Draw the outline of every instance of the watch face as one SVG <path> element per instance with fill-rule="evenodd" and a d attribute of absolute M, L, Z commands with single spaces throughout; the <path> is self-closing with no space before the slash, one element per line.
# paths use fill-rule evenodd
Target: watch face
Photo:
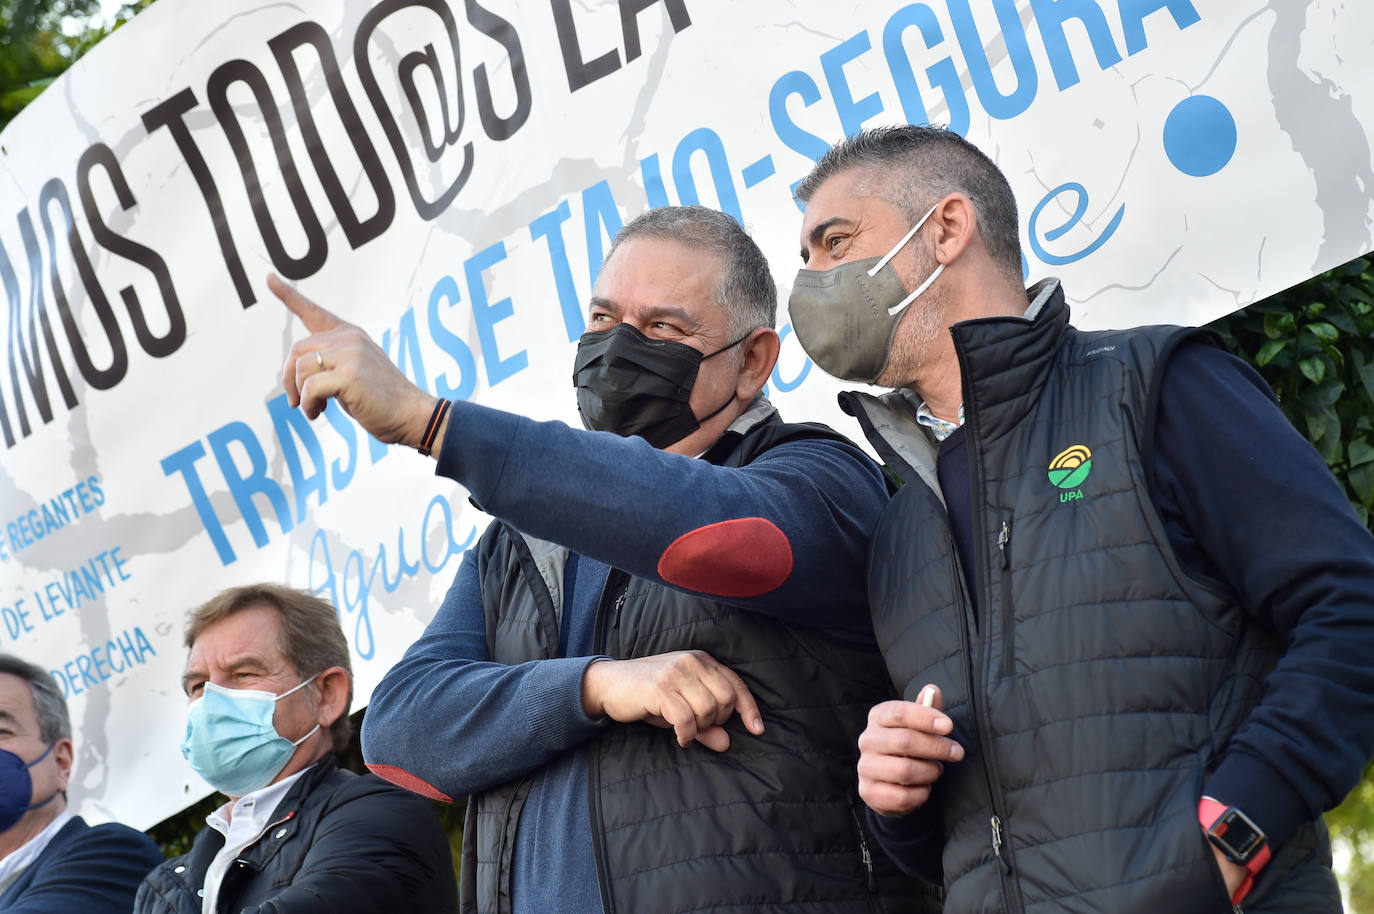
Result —
<path fill-rule="evenodd" d="M 1237 809 L 1229 807 L 1208 830 L 1209 839 L 1231 860 L 1239 864 L 1246 864 L 1265 841 L 1264 833 L 1250 819 Z"/>

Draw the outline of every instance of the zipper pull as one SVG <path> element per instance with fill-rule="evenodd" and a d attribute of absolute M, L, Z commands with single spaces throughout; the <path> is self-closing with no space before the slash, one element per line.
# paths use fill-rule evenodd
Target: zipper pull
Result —
<path fill-rule="evenodd" d="M 617 598 L 615 602 L 611 630 L 614 631 L 618 630 L 619 625 L 624 604 L 627 596 L 628 586 L 626 590 L 622 591 Z"/>
<path fill-rule="evenodd" d="M 1002 823 L 999 817 L 994 814 L 990 819 L 992 835 L 992 849 L 1005 874 L 1010 874 L 1011 870 L 1009 862 L 1002 856 L 1001 851 L 1003 844 Z"/>
<path fill-rule="evenodd" d="M 862 862 L 866 872 L 866 887 L 870 893 L 876 893 L 877 888 L 872 855 L 866 839 L 866 835 L 857 812 L 851 805 L 850 813 L 855 825 L 856 831 L 859 841 L 859 846 Z"/>
<path fill-rule="evenodd" d="M 998 536 L 997 545 L 1001 554 L 1001 566 L 1003 570 L 1008 570 L 1010 565 L 1009 547 L 1010 535 L 1010 520 L 1003 520 Z"/>

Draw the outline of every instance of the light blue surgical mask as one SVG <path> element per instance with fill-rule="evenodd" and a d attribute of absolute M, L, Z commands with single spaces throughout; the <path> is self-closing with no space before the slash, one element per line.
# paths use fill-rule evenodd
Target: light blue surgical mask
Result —
<path fill-rule="evenodd" d="M 280 694 L 256 690 L 227 689 L 210 682 L 204 683 L 202 695 L 189 709 L 185 736 L 181 748 L 182 754 L 201 777 L 218 790 L 232 797 L 240 797 L 266 786 L 281 772 L 298 746 L 320 729 L 318 724 L 297 741 L 288 740 L 276 731 L 273 721 L 275 704 L 313 681 L 317 674 Z"/>

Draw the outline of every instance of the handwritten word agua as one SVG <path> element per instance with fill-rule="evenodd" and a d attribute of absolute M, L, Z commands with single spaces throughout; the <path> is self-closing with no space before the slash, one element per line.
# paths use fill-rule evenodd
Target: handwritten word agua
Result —
<path fill-rule="evenodd" d="M 417 561 L 409 557 L 404 527 L 397 529 L 394 559 L 390 556 L 385 545 L 379 541 L 376 554 L 369 561 L 359 549 L 350 550 L 336 572 L 335 554 L 331 552 L 327 532 L 319 529 L 313 537 L 309 554 L 310 576 L 307 589 L 314 593 L 325 594 L 342 615 L 354 616 L 352 644 L 360 659 L 371 659 L 376 649 L 371 614 L 371 601 L 378 582 L 386 594 L 394 592 L 405 579 L 418 577 L 422 567 L 430 576 L 443 571 L 453 556 L 462 554 L 476 538 L 476 527 L 471 527 L 464 541 L 457 540 L 451 506 L 443 496 L 435 496 L 426 507 L 421 519 Z M 427 535 L 436 511 L 443 542 L 433 543 L 435 537 Z"/>

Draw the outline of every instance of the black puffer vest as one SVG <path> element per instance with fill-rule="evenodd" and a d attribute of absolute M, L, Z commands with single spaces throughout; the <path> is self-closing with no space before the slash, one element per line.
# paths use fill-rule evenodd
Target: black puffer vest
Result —
<path fill-rule="evenodd" d="M 726 726 L 733 742 L 721 755 L 696 745 L 680 749 L 672 731 L 641 724 L 609 725 L 589 746 L 589 790 L 594 848 L 604 911 L 624 913 L 715 910 L 812 912 L 939 911 L 938 889 L 901 877 L 882 855 L 871 853 L 855 788 L 856 741 L 872 705 L 892 695 L 877 649 L 629 576 L 613 568 L 601 598 L 596 625 L 596 652 L 621 660 L 692 648 L 705 651 L 741 676 L 759 704 L 767 728 L 762 736 L 749 735 L 734 716 Z M 494 522 L 477 546 L 491 660 L 510 665 L 558 654 L 558 610 L 567 551 Z M 463 850 L 461 910 L 491 914 L 511 911 L 511 863 L 521 811 L 535 774 L 470 798 Z M 703 458 L 725 466 L 742 466 L 771 446 L 799 438 L 844 438 L 821 426 L 783 424 L 774 416 L 741 434 L 730 432 Z"/>
<path fill-rule="evenodd" d="M 1031 290 L 1039 307 L 1033 319 L 997 318 L 961 323 L 952 328 L 963 376 L 965 431 L 971 463 L 977 615 L 973 613 L 934 472 L 935 445 L 915 427 L 911 406 L 894 393 L 881 400 L 857 393 L 842 396 L 893 471 L 909 482 L 894 496 L 875 533 L 868 580 L 876 634 L 893 681 L 910 701 L 927 682 L 939 685 L 967 759 L 946 767 L 936 788 L 945 835 L 943 863 L 950 912 L 1217 912 L 1231 907 L 1195 813 L 1204 780 L 1262 691 L 1263 680 L 1283 647 L 1275 635 L 1252 626 L 1230 595 L 1206 588 L 1182 573 L 1150 498 L 1143 442 L 1151 442 L 1159 371 L 1176 345 L 1201 331 L 1170 326 L 1084 334 L 1072 328 L 1057 282 Z M 1319 821 L 1304 826 L 1265 869 L 1244 907 L 1256 911 L 1339 910 L 1325 830 Z"/>

